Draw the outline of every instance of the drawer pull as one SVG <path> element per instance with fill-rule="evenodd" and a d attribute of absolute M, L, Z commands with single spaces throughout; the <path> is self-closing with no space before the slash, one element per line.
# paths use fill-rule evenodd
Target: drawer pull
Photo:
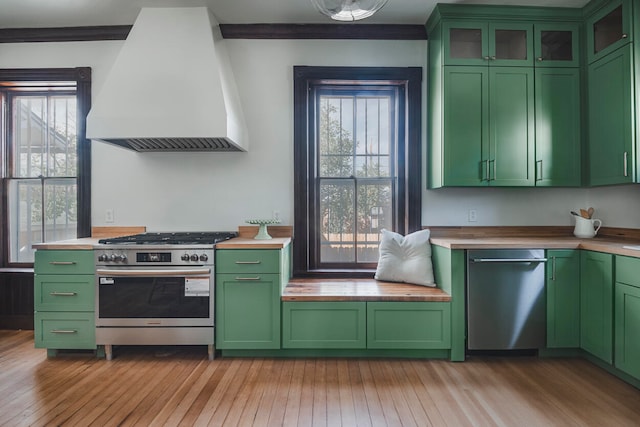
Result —
<path fill-rule="evenodd" d="M 259 264 L 262 262 L 258 260 L 256 261 L 235 261 L 236 264 Z"/>
<path fill-rule="evenodd" d="M 52 261 L 48 263 L 52 265 L 74 265 L 77 263 L 73 261 Z"/>
<path fill-rule="evenodd" d="M 74 334 L 78 332 L 77 330 L 61 330 L 55 329 L 57 330 L 51 330 L 51 333 L 58 334 Z"/>
<path fill-rule="evenodd" d="M 75 296 L 78 294 L 75 292 L 57 292 L 53 291 L 55 292 L 50 292 L 50 295 L 53 296 Z"/>
<path fill-rule="evenodd" d="M 255 276 L 257 277 L 235 277 L 235 280 L 242 281 L 257 281 L 261 280 L 261 277 L 259 276 Z"/>

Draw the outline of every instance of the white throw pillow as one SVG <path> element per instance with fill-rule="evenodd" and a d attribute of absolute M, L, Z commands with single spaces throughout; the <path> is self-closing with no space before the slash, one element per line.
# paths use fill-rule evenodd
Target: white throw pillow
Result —
<path fill-rule="evenodd" d="M 374 279 L 384 281 L 400 282 L 435 287 L 435 282 L 431 257 L 430 230 L 426 229 L 415 232 L 405 236 L 383 229 L 379 248 L 379 260 Z"/>

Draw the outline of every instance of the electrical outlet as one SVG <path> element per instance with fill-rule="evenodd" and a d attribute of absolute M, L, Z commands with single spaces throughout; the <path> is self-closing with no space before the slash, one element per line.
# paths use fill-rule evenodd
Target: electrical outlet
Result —
<path fill-rule="evenodd" d="M 468 212 L 468 222 L 477 222 L 477 211 L 474 209 L 470 209 Z"/>
<path fill-rule="evenodd" d="M 280 221 L 280 211 L 278 210 L 273 210 L 272 214 L 272 218 L 275 220 Z"/>
<path fill-rule="evenodd" d="M 111 208 L 105 210 L 105 222 L 108 223 L 113 223 L 114 221 L 114 210 Z"/>

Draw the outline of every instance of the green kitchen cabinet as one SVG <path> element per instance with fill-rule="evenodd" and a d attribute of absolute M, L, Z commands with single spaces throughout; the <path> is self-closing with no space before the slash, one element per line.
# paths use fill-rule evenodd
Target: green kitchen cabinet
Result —
<path fill-rule="evenodd" d="M 616 256 L 615 312 L 615 346 L 615 367 L 640 380 L 640 259 L 621 256 Z"/>
<path fill-rule="evenodd" d="M 581 93 L 580 68 L 566 68 L 552 67 L 548 68 L 536 67 L 535 72 L 535 153 L 536 158 L 535 173 L 535 186 L 553 186 L 576 187 L 582 185 L 581 164 Z"/>
<path fill-rule="evenodd" d="M 515 67 L 444 67 L 443 107 L 442 176 L 435 179 L 443 186 L 531 186 L 534 182 L 533 170 L 534 166 L 534 93 L 533 68 Z"/>
<path fill-rule="evenodd" d="M 366 321 L 366 302 L 283 302 L 283 333 L 282 346 L 286 349 L 365 349 L 367 344 Z"/>
<path fill-rule="evenodd" d="M 580 63 L 579 51 L 580 46 L 579 27 L 579 23 L 552 23 L 534 23 L 534 48 L 535 64 L 536 68 L 541 67 L 579 67 Z"/>
<path fill-rule="evenodd" d="M 580 344 L 581 348 L 602 360 L 608 363 L 613 363 L 613 255 L 604 253 L 589 251 L 582 251 L 580 263 Z"/>
<path fill-rule="evenodd" d="M 589 130 L 589 180 L 591 185 L 621 184 L 634 182 L 635 167 L 634 114 L 633 83 L 632 79 L 633 73 L 631 51 L 631 46 L 627 45 L 590 64 L 588 68 L 588 108 Z"/>
<path fill-rule="evenodd" d="M 533 66 L 533 45 L 532 40 L 533 24 L 526 22 L 506 22 L 500 21 L 494 22 L 462 20 L 458 21 L 448 21 L 443 24 L 444 54 L 444 65 L 477 65 L 500 66 Z"/>
<path fill-rule="evenodd" d="M 631 0 L 614 0 L 610 1 L 591 2 L 598 8 L 589 15 L 586 20 L 586 39 L 587 57 L 589 64 L 604 57 L 619 48 L 633 41 L 632 20 L 632 9 L 633 5 Z"/>
<path fill-rule="evenodd" d="M 228 349 L 279 349 L 281 345 L 281 322 L 280 297 L 283 283 L 289 280 L 288 247 L 281 249 L 221 249 L 216 251 L 216 340 L 216 347 L 223 350 Z"/>
<path fill-rule="evenodd" d="M 449 349 L 451 345 L 451 316 L 450 303 L 446 302 L 367 302 L 367 348 L 384 349 Z"/>
<path fill-rule="evenodd" d="M 580 250 L 547 250 L 546 279 L 547 311 L 547 348 L 580 348 Z"/>
<path fill-rule="evenodd" d="M 95 328 L 95 296 L 94 255 L 92 250 L 37 250 L 35 254 L 34 269 L 34 334 L 35 348 L 48 348 L 48 355 L 54 355 L 59 349 L 96 349 Z"/>

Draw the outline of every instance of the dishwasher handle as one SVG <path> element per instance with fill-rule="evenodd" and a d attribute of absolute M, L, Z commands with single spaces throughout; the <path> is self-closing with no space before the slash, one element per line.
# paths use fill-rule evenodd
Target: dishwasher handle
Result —
<path fill-rule="evenodd" d="M 532 262 L 536 262 L 543 263 L 549 260 L 546 258 L 472 258 L 471 261 L 475 263 L 513 263 Z"/>

